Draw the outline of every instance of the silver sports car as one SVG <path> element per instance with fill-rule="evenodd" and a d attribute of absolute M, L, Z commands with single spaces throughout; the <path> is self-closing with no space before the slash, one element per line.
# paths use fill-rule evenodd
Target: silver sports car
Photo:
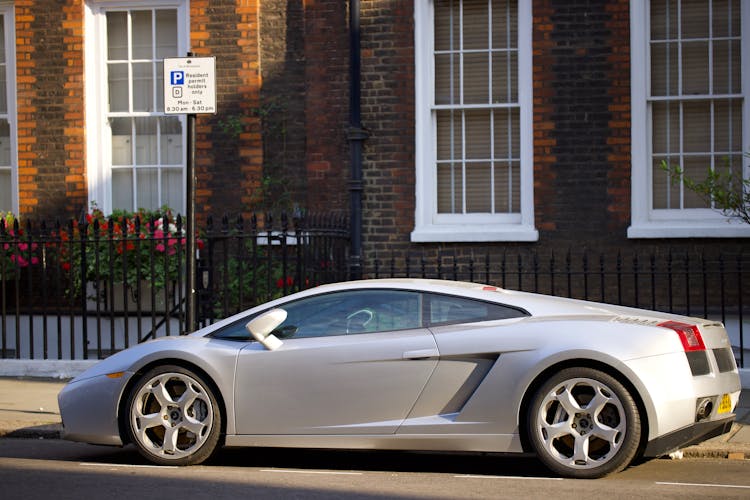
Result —
<path fill-rule="evenodd" d="M 729 431 L 741 388 L 733 352 L 723 325 L 714 321 L 506 290 L 481 284 L 392 278 L 325 285 L 281 298 L 229 318 L 187 336 L 156 339 L 110 356 L 70 382 L 61 392 L 58 400 L 67 439 L 107 445 L 134 444 L 143 456 L 158 464 L 188 465 L 203 462 L 221 446 L 243 446 L 534 453 L 552 471 L 566 477 L 593 478 L 621 470 L 638 457 L 655 457 Z"/>

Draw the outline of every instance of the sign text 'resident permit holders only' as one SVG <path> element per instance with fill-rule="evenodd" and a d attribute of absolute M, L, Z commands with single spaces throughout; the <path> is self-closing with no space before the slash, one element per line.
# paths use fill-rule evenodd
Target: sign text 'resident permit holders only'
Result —
<path fill-rule="evenodd" d="M 165 114 L 191 114 L 216 113 L 216 96 L 215 57 L 186 57 L 182 58 L 164 58 L 164 108 Z"/>

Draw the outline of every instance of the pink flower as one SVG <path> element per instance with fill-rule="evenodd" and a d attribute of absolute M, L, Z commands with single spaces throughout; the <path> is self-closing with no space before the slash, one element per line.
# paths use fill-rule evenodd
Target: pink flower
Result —
<path fill-rule="evenodd" d="M 28 265 L 28 261 L 21 256 L 17 256 L 14 254 L 10 256 L 10 258 L 11 262 L 15 263 L 20 267 L 27 267 Z"/>

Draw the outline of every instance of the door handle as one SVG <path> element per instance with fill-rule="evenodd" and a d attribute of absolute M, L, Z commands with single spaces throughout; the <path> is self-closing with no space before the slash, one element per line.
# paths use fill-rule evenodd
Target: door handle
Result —
<path fill-rule="evenodd" d="M 423 349 L 417 350 L 407 351 L 403 353 L 403 359 L 408 359 L 412 360 L 433 358 L 439 356 L 439 351 L 436 349 Z"/>

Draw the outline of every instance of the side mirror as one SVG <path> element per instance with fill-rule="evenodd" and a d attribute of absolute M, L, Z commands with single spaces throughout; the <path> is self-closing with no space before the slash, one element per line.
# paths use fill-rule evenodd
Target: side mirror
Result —
<path fill-rule="evenodd" d="M 246 328 L 251 335 L 267 349 L 271 351 L 276 350 L 284 344 L 281 340 L 271 333 L 277 327 L 284 322 L 287 316 L 287 312 L 281 309 L 273 309 L 253 319 L 246 324 Z"/>

